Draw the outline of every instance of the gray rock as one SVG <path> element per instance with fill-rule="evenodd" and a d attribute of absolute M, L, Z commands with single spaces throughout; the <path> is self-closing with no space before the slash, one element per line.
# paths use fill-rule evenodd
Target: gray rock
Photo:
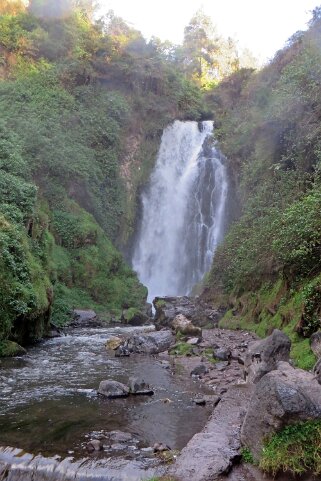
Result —
<path fill-rule="evenodd" d="M 280 430 L 287 425 L 296 422 L 312 419 L 321 419 L 321 387 L 312 374 L 302 370 L 293 368 L 289 363 L 283 362 L 279 362 L 276 370 L 274 370 L 267 374 L 256 384 L 254 393 L 242 427 L 241 435 L 242 443 L 250 449 L 256 460 L 258 460 L 260 456 L 263 440 L 269 435 Z"/>
<path fill-rule="evenodd" d="M 115 357 L 128 357 L 130 356 L 130 352 L 128 348 L 122 345 L 116 348 L 114 352 L 115 352 Z"/>
<path fill-rule="evenodd" d="M 160 452 L 169 451 L 171 448 L 166 445 L 165 445 L 162 443 L 155 443 L 153 447 L 153 450 L 155 453 Z"/>
<path fill-rule="evenodd" d="M 202 327 L 208 326 L 217 327 L 219 321 L 223 313 L 213 308 L 202 299 L 197 297 L 190 297 L 184 296 L 182 297 L 168 297 L 156 298 L 153 302 L 156 311 L 154 320 L 157 330 L 166 327 L 171 328 L 174 318 L 180 313 L 190 320 L 195 326 Z"/>
<path fill-rule="evenodd" d="M 176 333 L 180 333 L 187 336 L 196 336 L 200 337 L 202 336 L 202 332 L 201 328 L 194 325 L 191 320 L 187 319 L 183 314 L 178 314 L 174 319 L 172 323 L 172 327 L 175 331 Z"/>
<path fill-rule="evenodd" d="M 186 341 L 187 343 L 188 344 L 193 345 L 197 345 L 201 342 L 201 338 L 199 337 L 193 337 L 191 338 Z"/>
<path fill-rule="evenodd" d="M 206 400 L 203 398 L 196 398 L 192 401 L 197 405 L 204 406 L 206 405 Z"/>
<path fill-rule="evenodd" d="M 321 359 L 319 359 L 315 365 L 313 369 L 313 373 L 315 377 L 315 378 L 320 385 L 321 383 Z"/>
<path fill-rule="evenodd" d="M 228 367 L 229 363 L 228 361 L 222 361 L 215 364 L 215 369 L 219 371 L 223 371 Z"/>
<path fill-rule="evenodd" d="M 98 319 L 96 312 L 92 310 L 87 310 L 75 309 L 72 313 L 72 317 L 73 319 L 71 324 L 75 326 L 86 327 L 92 327 L 101 326 L 102 322 Z"/>
<path fill-rule="evenodd" d="M 52 328 L 52 329 L 48 331 L 45 337 L 51 339 L 55 338 L 62 337 L 62 336 L 61 332 L 57 329 Z"/>
<path fill-rule="evenodd" d="M 125 432 L 115 430 L 117 431 L 112 431 L 108 433 L 108 436 L 111 442 L 118 444 L 121 443 L 126 443 L 131 442 L 133 441 L 133 437 L 132 434 Z"/>
<path fill-rule="evenodd" d="M 321 331 L 318 331 L 312 335 L 310 339 L 310 345 L 311 349 L 318 359 L 321 358 Z"/>
<path fill-rule="evenodd" d="M 214 349 L 213 354 L 215 358 L 221 361 L 230 361 L 231 357 L 231 350 L 227 348 L 217 348 L 219 349 Z"/>
<path fill-rule="evenodd" d="M 174 336 L 170 330 L 164 330 L 160 331 L 137 335 L 135 335 L 128 339 L 125 345 L 129 350 L 130 352 L 139 353 L 152 354 L 156 354 L 168 350 L 172 344 L 174 344 L 175 340 Z"/>
<path fill-rule="evenodd" d="M 135 377 L 131 377 L 130 379 L 129 377 L 129 385 L 130 393 L 136 395 L 152 395 L 155 393 L 154 392 L 147 383 L 146 384 L 144 380 L 139 380 Z"/>
<path fill-rule="evenodd" d="M 87 443 L 86 447 L 89 452 L 99 451 L 103 449 L 103 445 L 102 445 L 101 441 L 97 440 L 91 440 L 91 441 Z"/>
<path fill-rule="evenodd" d="M 262 340 L 251 343 L 246 354 L 244 362 L 244 369 L 245 379 L 249 382 L 256 383 L 266 374 L 276 369 L 278 361 L 289 361 L 291 342 L 287 335 L 282 332 L 282 331 L 275 329 L 270 336 Z"/>
<path fill-rule="evenodd" d="M 208 373 L 209 372 L 207 368 L 204 364 L 200 364 L 200 365 L 195 367 L 191 372 L 190 375 L 193 376 L 201 376 Z"/>
<path fill-rule="evenodd" d="M 200 396 L 195 398 L 193 401 L 196 405 L 200 405 L 203 406 L 209 403 L 210 404 L 214 405 L 214 408 L 220 402 L 221 398 L 220 396 L 212 395 L 203 395 L 205 396 Z"/>
<path fill-rule="evenodd" d="M 112 380 L 105 380 L 101 382 L 99 386 L 98 393 L 108 398 L 112 398 L 127 397 L 129 394 L 129 388 L 125 385 L 119 382 Z"/>

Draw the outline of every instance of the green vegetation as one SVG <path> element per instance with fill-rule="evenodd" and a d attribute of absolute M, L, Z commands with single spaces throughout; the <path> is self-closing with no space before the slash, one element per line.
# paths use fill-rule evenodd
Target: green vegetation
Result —
<path fill-rule="evenodd" d="M 20 346 L 16 343 L 11 341 L 5 340 L 7 341 L 0 341 L 0 357 L 10 357 L 20 355 L 22 355 L 26 353 L 25 349 Z"/>
<path fill-rule="evenodd" d="M 249 448 L 243 447 L 241 450 L 242 461 L 246 463 L 253 464 L 254 464 L 254 459 L 252 454 Z"/>
<path fill-rule="evenodd" d="M 273 435 L 265 444 L 260 462 L 260 468 L 270 473 L 274 476 L 280 472 L 291 473 L 296 475 L 311 472 L 318 477 L 321 473 L 321 421 L 307 421 L 287 426 L 281 431 Z"/>
<path fill-rule="evenodd" d="M 319 83 L 321 54 L 318 46 L 320 41 L 321 11 L 316 9 L 307 32 L 299 32 L 290 39 L 288 43 L 263 70 L 257 73 L 250 69 L 242 69 L 223 81 L 206 96 L 215 114 L 217 127 L 216 131 L 222 150 L 229 160 L 230 182 L 235 184 L 234 213 L 234 220 L 224 241 L 216 253 L 211 271 L 205 282 L 207 294 L 229 310 L 220 325 L 240 327 L 253 330 L 262 337 L 268 335 L 274 327 L 282 328 L 293 340 L 292 354 L 300 367 L 311 368 L 315 359 L 309 348 L 307 338 L 320 327 L 321 309 L 321 270 L 320 257 L 321 235 L 320 212 L 321 202 L 320 163 L 321 130 L 319 113 L 321 102 Z"/>
<path fill-rule="evenodd" d="M 182 356 L 191 355 L 193 347 L 193 346 L 185 342 L 177 342 L 171 349 L 170 347 L 169 353 L 172 355 Z"/>
<path fill-rule="evenodd" d="M 175 118 L 201 118 L 206 112 L 200 90 L 181 73 L 164 45 L 156 39 L 147 43 L 139 32 L 127 26 L 122 20 L 111 13 L 97 23 L 92 22 L 92 6 L 90 1 L 64 0 L 55 4 L 48 0 L 31 0 L 28 10 L 20 0 L 2 2 L 0 9 L 0 310 L 0 341 L 10 339 L 23 343 L 41 338 L 51 322 L 59 327 L 69 321 L 71 308 L 93 308 L 108 318 L 120 319 L 124 311 L 132 315 L 143 306 L 147 293 L 115 247 L 123 247 L 132 234 L 136 215 L 138 189 L 147 178 L 152 168 L 163 127 Z"/>

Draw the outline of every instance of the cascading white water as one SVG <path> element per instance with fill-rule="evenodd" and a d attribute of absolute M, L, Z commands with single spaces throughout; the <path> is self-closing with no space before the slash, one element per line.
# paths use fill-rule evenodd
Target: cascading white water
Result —
<path fill-rule="evenodd" d="M 201 123 L 176 121 L 164 130 L 156 165 L 151 177 L 150 185 L 142 197 L 142 223 L 134 251 L 133 265 L 142 283 L 148 287 L 150 302 L 155 296 L 174 295 L 187 295 L 195 284 L 199 282 L 210 267 L 214 252 L 223 235 L 224 225 L 224 216 L 228 187 L 227 175 L 224 159 L 213 143 L 213 122 L 207 121 Z"/>

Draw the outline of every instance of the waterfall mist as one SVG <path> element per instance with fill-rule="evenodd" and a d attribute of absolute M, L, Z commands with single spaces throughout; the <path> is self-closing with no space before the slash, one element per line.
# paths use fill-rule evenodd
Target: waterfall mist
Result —
<path fill-rule="evenodd" d="M 157 296 L 172 295 L 178 296 L 189 294 L 193 286 L 198 283 L 210 268 L 214 252 L 223 235 L 224 225 L 224 216 L 228 187 L 227 175 L 223 157 L 213 144 L 213 122 L 207 121 L 201 123 L 176 121 L 164 130 L 156 165 L 152 174 L 149 186 L 142 196 L 142 221 L 133 256 L 133 267 L 137 272 L 141 282 L 147 286 L 149 291 L 149 302 Z"/>

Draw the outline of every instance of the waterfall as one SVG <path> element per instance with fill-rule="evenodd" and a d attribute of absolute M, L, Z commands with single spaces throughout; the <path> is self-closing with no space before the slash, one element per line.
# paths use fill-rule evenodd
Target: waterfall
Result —
<path fill-rule="evenodd" d="M 164 130 L 157 160 L 149 185 L 142 197 L 142 221 L 133 256 L 133 265 L 142 283 L 148 287 L 150 302 L 155 296 L 174 295 L 187 295 L 195 284 L 201 280 L 205 273 L 209 271 L 214 252 L 223 235 L 224 225 L 224 215 L 228 186 L 227 175 L 223 157 L 214 145 L 213 138 L 213 122 L 207 121 L 202 123 L 176 121 Z"/>

